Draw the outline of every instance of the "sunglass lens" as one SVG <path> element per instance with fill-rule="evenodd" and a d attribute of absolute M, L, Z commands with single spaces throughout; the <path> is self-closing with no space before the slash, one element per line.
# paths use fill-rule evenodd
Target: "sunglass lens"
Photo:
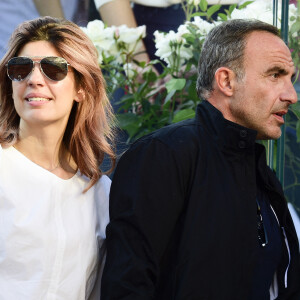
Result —
<path fill-rule="evenodd" d="M 59 81 L 65 78 L 68 72 L 68 66 L 67 62 L 64 58 L 58 57 L 46 57 L 41 60 L 41 67 L 45 75 L 50 79 L 55 81 Z"/>
<path fill-rule="evenodd" d="M 33 63 L 31 59 L 23 57 L 15 57 L 11 59 L 10 59 L 7 65 L 7 73 L 10 79 L 14 81 L 21 81 L 23 80 L 29 75 L 33 68 Z"/>

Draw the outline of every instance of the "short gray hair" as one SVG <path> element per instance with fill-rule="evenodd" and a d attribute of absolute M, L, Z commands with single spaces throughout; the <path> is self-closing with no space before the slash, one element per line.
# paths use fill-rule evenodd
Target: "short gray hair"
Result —
<path fill-rule="evenodd" d="M 199 97 L 203 99 L 208 99 L 213 89 L 214 76 L 217 69 L 221 67 L 227 67 L 234 71 L 238 79 L 242 79 L 244 74 L 244 68 L 243 64 L 244 60 L 244 51 L 246 43 L 246 37 L 254 31 L 265 31 L 280 37 L 279 30 L 274 26 L 258 20 L 237 19 L 233 20 L 225 21 L 211 30 L 208 34 L 203 45 L 199 60 L 198 68 L 197 91 Z"/>

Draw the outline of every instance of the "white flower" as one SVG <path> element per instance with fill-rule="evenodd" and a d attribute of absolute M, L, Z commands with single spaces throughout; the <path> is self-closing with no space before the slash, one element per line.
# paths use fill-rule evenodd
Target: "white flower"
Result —
<path fill-rule="evenodd" d="M 273 24 L 273 12 L 272 1 L 266 0 L 256 0 L 242 9 L 234 9 L 231 15 L 231 19 L 257 19 L 261 21 L 265 22 L 269 24 Z M 290 21 L 290 20 L 292 16 L 297 16 L 297 9 L 294 4 L 290 4 L 289 7 L 289 26 L 290 26 L 294 23 Z M 278 3 L 278 9 L 277 16 L 278 14 L 277 27 L 280 28 L 281 26 L 281 3 Z"/>
<path fill-rule="evenodd" d="M 125 63 L 123 66 L 126 76 L 130 79 L 134 77 L 135 74 L 133 70 L 133 65 L 130 63 Z"/>
<path fill-rule="evenodd" d="M 155 42 L 158 42 L 162 40 L 163 38 L 164 40 L 165 33 L 161 32 L 157 30 L 154 32 L 154 36 Z"/>
<path fill-rule="evenodd" d="M 136 43 L 137 41 L 146 36 L 146 29 L 145 25 L 134 28 L 129 28 L 125 25 L 122 25 L 118 27 L 119 31 L 119 41 L 122 41 L 128 44 Z"/>
<path fill-rule="evenodd" d="M 87 34 L 93 42 L 101 43 L 102 42 L 106 44 L 107 43 L 112 43 L 114 38 L 113 33 L 114 35 L 114 28 L 112 27 L 105 27 L 103 22 L 99 20 L 95 20 L 88 23 L 87 26 L 86 32 Z M 103 48 L 104 48 L 108 49 L 109 47 L 105 45 L 99 45 Z"/>
<path fill-rule="evenodd" d="M 129 53 L 133 52 L 137 49 L 141 48 L 142 44 L 142 38 L 144 38 L 146 34 L 146 29 L 145 25 L 134 28 L 129 28 L 125 25 L 120 25 L 122 26 L 118 27 L 119 32 L 119 36 L 117 40 L 118 43 L 122 42 L 125 43 L 125 48 L 125 52 Z"/>
<path fill-rule="evenodd" d="M 297 18 L 298 14 L 298 11 L 296 6 L 294 5 L 296 4 L 290 4 L 289 7 L 289 16 L 290 18 L 293 17 Z"/>
<path fill-rule="evenodd" d="M 296 22 L 298 15 L 298 11 L 297 7 L 293 4 L 290 4 L 289 7 L 289 28 Z M 297 37 L 297 33 L 294 33 L 294 37 Z"/>
<path fill-rule="evenodd" d="M 134 53 L 138 52 L 142 44 L 142 39 L 146 34 L 146 26 L 141 26 L 134 28 L 129 28 L 125 25 L 117 27 L 113 26 L 107 28 L 101 20 L 96 20 L 88 23 L 87 27 L 81 28 L 90 38 L 98 50 L 99 56 L 99 63 L 102 64 L 104 56 L 109 57 L 114 57 L 112 64 L 123 64 L 131 59 Z M 207 21 L 196 15 L 193 20 L 185 23 L 178 27 L 177 32 L 173 31 L 166 33 L 156 31 L 154 34 L 157 51 L 155 53 L 159 58 L 167 63 L 169 67 L 180 66 L 188 61 L 193 56 L 193 50 L 192 46 L 186 47 L 187 42 L 184 37 L 187 34 L 191 34 L 190 25 L 196 30 L 197 38 L 203 40 L 210 31 L 210 30 L 222 22 L 222 19 L 212 23 Z M 257 19 L 272 24 L 273 22 L 273 14 L 272 1 L 268 0 L 256 0 L 242 9 L 234 9 L 231 15 L 231 19 Z M 289 25 L 291 27 L 297 17 L 297 8 L 293 3 L 289 7 Z M 281 28 L 281 2 L 278 5 L 278 17 L 277 26 Z M 130 64 L 125 64 L 124 68 L 126 67 L 128 73 L 126 73 L 128 77 L 133 76 L 132 69 Z M 189 5 L 198 5 L 200 0 L 188 0 Z"/>
<path fill-rule="evenodd" d="M 125 25 L 118 27 L 113 26 L 109 27 L 105 27 L 104 23 L 99 20 L 95 20 L 88 23 L 86 27 L 81 28 L 89 37 L 92 41 L 96 47 L 99 54 L 99 62 L 101 65 L 104 56 L 108 57 L 113 56 L 119 64 L 123 63 L 126 59 L 127 55 L 131 54 L 142 45 L 142 38 L 145 37 L 146 31 L 146 26 L 140 26 L 136 28 L 129 28 Z"/>
<path fill-rule="evenodd" d="M 154 38 L 159 37 L 159 39 L 155 40 L 157 50 L 155 54 L 156 55 L 162 59 L 164 60 L 169 57 L 172 53 L 171 44 L 170 42 L 175 42 L 177 38 L 175 32 L 171 30 L 168 34 L 159 33 L 158 31 L 155 31 L 154 36 L 156 37 Z"/>
<path fill-rule="evenodd" d="M 103 55 L 108 56 L 110 56 L 110 50 L 115 42 L 114 39 L 114 28 L 110 27 L 105 28 L 104 24 L 102 21 L 98 20 L 94 20 L 94 21 L 89 22 L 86 27 L 82 27 L 81 29 L 87 34 L 92 41 L 96 47 L 99 55 L 99 63 L 102 63 L 103 59 Z"/>
<path fill-rule="evenodd" d="M 154 33 L 156 46 L 157 50 L 155 54 L 156 55 L 166 62 L 169 66 L 173 66 L 177 65 L 179 67 L 184 64 L 185 61 L 192 57 L 192 49 L 184 46 L 185 40 L 182 35 L 185 33 L 189 32 L 186 27 L 182 25 L 177 33 L 171 31 L 166 34 L 160 33 L 157 31 Z"/>
<path fill-rule="evenodd" d="M 198 6 L 200 4 L 200 0 L 188 0 L 188 4 L 191 5 Z"/>
<path fill-rule="evenodd" d="M 211 29 L 215 27 L 217 25 L 213 23 L 210 23 L 204 20 L 200 17 L 199 16 L 195 16 L 193 21 L 191 22 L 187 22 L 187 24 L 192 24 L 198 27 L 198 33 L 205 37 Z"/>
<path fill-rule="evenodd" d="M 116 28 L 115 37 L 115 44 L 112 48 L 114 55 L 118 55 L 117 59 L 120 63 L 124 63 L 127 59 L 128 56 L 132 56 L 137 50 L 141 48 L 142 44 L 142 38 L 145 37 L 146 33 L 146 29 L 145 25 L 134 28 L 129 28 L 125 25 L 122 25 Z"/>
<path fill-rule="evenodd" d="M 95 20 L 88 23 L 86 29 L 88 36 L 93 40 L 99 39 L 97 38 L 101 35 L 104 30 L 104 26 L 105 27 L 103 22 L 99 20 Z"/>
<path fill-rule="evenodd" d="M 188 31 L 187 23 L 183 24 L 179 26 L 177 32 L 178 30 L 178 34 L 182 35 L 188 33 L 190 33 L 189 29 Z"/>

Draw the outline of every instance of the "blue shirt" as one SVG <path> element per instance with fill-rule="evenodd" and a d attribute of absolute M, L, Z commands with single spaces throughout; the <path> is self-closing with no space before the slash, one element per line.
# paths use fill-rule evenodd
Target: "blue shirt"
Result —
<path fill-rule="evenodd" d="M 253 300 L 270 300 L 270 295 L 269 290 L 271 285 L 273 281 L 274 275 L 277 269 L 281 259 L 282 255 L 282 250 L 283 244 L 281 230 L 275 215 L 271 207 L 268 198 L 268 196 L 258 185 L 257 190 L 257 199 L 260 206 L 262 218 L 265 229 L 267 236 L 268 242 L 266 246 L 262 247 L 258 239 L 259 247 L 259 257 L 256 266 L 254 270 L 254 276 L 252 292 L 250 299 Z"/>

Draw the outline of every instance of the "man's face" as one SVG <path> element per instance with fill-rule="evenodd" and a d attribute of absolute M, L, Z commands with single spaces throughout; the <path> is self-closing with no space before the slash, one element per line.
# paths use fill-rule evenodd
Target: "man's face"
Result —
<path fill-rule="evenodd" d="M 292 83 L 292 79 L 295 69 L 290 52 L 288 48 L 281 39 L 270 33 L 261 31 L 257 31 L 252 33 L 247 37 L 244 58 L 244 78 L 235 82 L 235 89 L 229 105 L 230 116 L 229 119 L 234 122 L 257 131 L 257 139 L 276 139 L 280 137 L 281 133 L 281 127 L 284 123 L 283 116 L 287 113 L 289 105 L 297 102 L 297 95 Z"/>

